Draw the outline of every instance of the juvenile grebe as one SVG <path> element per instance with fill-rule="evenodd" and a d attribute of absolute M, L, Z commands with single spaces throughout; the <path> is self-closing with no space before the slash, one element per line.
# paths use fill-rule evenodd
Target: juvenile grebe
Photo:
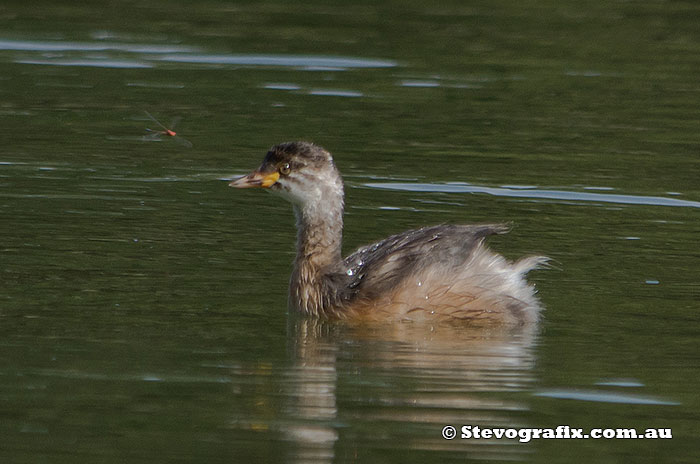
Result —
<path fill-rule="evenodd" d="M 500 224 L 472 225 L 439 225 L 403 232 L 359 249 L 345 259 L 341 255 L 344 199 L 343 182 L 330 153 L 319 146 L 304 141 L 278 144 L 269 150 L 259 169 L 228 184 L 237 188 L 263 187 L 281 195 L 292 203 L 296 218 L 297 234 L 297 251 L 290 282 L 289 307 L 304 314 L 331 319 L 361 318 L 365 319 L 420 320 L 463 319 L 475 323 L 495 323 L 516 324 L 537 322 L 540 310 L 534 289 L 524 280 L 525 273 L 548 261 L 543 257 L 528 257 L 513 263 L 487 249 L 483 242 L 487 235 L 506 233 L 509 228 Z"/>

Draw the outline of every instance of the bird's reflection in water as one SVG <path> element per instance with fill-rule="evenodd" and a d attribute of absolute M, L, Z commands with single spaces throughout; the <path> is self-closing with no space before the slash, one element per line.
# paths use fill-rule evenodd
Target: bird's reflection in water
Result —
<path fill-rule="evenodd" d="M 473 424 L 482 427 L 522 427 L 527 425 L 522 418 L 527 407 L 510 392 L 524 391 L 533 380 L 534 348 L 538 328 L 532 325 L 506 328 L 474 329 L 457 325 L 390 324 L 354 326 L 292 317 L 289 324 L 288 340 L 292 362 L 283 382 L 286 400 L 284 437 L 290 442 L 290 462 L 332 462 L 337 456 L 349 461 L 390 449 L 397 451 L 455 452 L 480 459 L 521 459 L 528 449 L 514 440 L 461 440 L 458 433 L 461 425 Z M 445 440 L 440 432 L 445 425 L 455 425 L 458 434 L 455 440 Z"/>

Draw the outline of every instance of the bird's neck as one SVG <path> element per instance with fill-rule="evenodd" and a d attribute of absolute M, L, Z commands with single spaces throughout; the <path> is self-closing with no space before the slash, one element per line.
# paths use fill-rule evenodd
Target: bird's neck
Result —
<path fill-rule="evenodd" d="M 333 296 L 335 292 L 330 288 L 327 277 L 331 272 L 336 271 L 338 266 L 342 261 L 343 198 L 342 194 L 333 196 L 315 204 L 295 205 L 294 209 L 296 218 L 297 232 L 297 248 L 293 271 L 290 283 L 290 305 L 300 312 L 317 316 L 325 314 L 333 304 Z"/>

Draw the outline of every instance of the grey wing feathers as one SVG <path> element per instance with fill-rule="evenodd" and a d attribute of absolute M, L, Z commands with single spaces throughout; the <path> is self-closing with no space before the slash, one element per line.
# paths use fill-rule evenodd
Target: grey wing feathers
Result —
<path fill-rule="evenodd" d="M 468 259 L 472 251 L 486 236 L 508 232 L 508 226 L 501 224 L 489 224 L 485 225 L 441 225 L 412 230 L 391 236 L 379 242 L 359 249 L 344 260 L 345 285 L 351 294 L 360 288 L 364 288 L 363 294 L 371 298 L 394 287 L 402 280 L 416 271 L 438 261 L 447 265 L 458 267 Z M 347 295 L 347 299 L 353 295 Z"/>

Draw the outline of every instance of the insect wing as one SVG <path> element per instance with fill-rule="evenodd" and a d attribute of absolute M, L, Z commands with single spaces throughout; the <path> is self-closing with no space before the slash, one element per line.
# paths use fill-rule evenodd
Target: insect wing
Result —
<path fill-rule="evenodd" d="M 163 129 L 164 131 L 168 131 L 169 129 L 166 127 L 158 120 L 147 111 L 144 110 L 144 112 L 147 116 L 150 119 Z"/>
<path fill-rule="evenodd" d="M 177 136 L 177 135 L 172 137 L 177 143 L 185 147 L 190 148 L 194 145 L 188 140 L 180 136 Z"/>

